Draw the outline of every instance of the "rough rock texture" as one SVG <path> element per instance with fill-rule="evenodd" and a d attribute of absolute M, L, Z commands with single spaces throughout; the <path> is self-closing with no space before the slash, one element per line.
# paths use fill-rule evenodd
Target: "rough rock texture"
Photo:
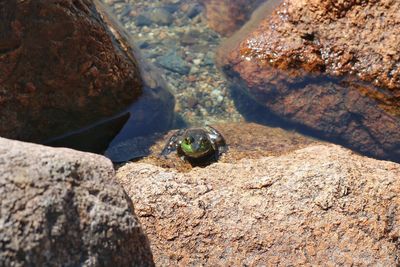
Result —
<path fill-rule="evenodd" d="M 113 167 L 110 161 L 101 156 L 64 149 L 57 149 L 0 138 L 0 266 L 7 266 L 154 266 L 148 242 L 134 213 L 132 204 L 121 187 L 115 180 Z"/>
<path fill-rule="evenodd" d="M 319 1 L 287 0 L 282 3 L 271 16 L 267 18 L 252 32 L 234 39 L 240 41 L 237 45 L 229 44 L 233 49 L 229 50 L 222 46 L 218 62 L 235 83 L 248 88 L 251 95 L 259 102 L 281 117 L 315 130 L 330 138 L 368 155 L 400 161 L 400 49 L 398 45 L 400 33 L 400 3 L 396 1 Z"/>
<path fill-rule="evenodd" d="M 339 2 L 316 0 L 311 1 L 299 0 L 287 0 L 281 5 L 270 19 L 265 20 L 255 32 L 251 33 L 242 47 L 247 56 L 256 56 L 259 60 L 272 61 L 273 65 L 281 68 L 300 67 L 309 72 L 315 71 L 319 73 L 322 69 L 326 73 L 333 76 L 349 74 L 355 74 L 362 80 L 392 89 L 398 89 L 400 85 L 400 49 L 398 45 L 400 30 L 400 12 L 400 3 L 394 0 L 382 1 L 362 1 L 348 0 Z M 396 95 L 400 96 L 399 90 L 395 90 Z"/>
<path fill-rule="evenodd" d="M 263 156 L 280 155 L 313 144 L 322 143 L 319 141 L 302 135 L 293 131 L 286 131 L 277 127 L 269 127 L 253 123 L 226 123 L 212 126 L 222 134 L 228 147 L 228 151 L 220 156 L 219 161 L 228 163 L 243 159 L 258 158 Z M 147 156 L 140 161 L 164 167 L 175 168 L 182 171 L 189 171 L 192 167 L 189 163 L 181 160 L 176 153 L 172 153 L 166 158 L 158 156 L 176 130 L 172 130 L 163 136 L 157 135 L 152 137 L 127 140 L 106 151 L 105 155 L 115 162 L 123 162 L 139 156 Z M 147 149 L 148 149 L 140 154 L 141 150 Z"/>
<path fill-rule="evenodd" d="M 205 14 L 207 22 L 210 28 L 225 36 L 231 35 L 243 25 L 250 17 L 252 13 L 264 0 L 201 0 L 201 1 L 205 7 Z"/>
<path fill-rule="evenodd" d="M 175 102 L 174 97 L 170 91 L 166 82 L 161 78 L 158 70 L 143 57 L 133 44 L 131 36 L 126 32 L 112 13 L 110 9 L 99 1 L 94 0 L 96 8 L 101 15 L 102 20 L 106 23 L 107 30 L 112 33 L 118 43 L 128 56 L 134 54 L 139 66 L 143 85 L 141 97 L 128 107 L 123 114 L 119 114 L 83 128 L 49 140 L 44 144 L 52 146 L 67 147 L 79 150 L 97 153 L 103 153 L 106 148 L 113 142 L 118 142 L 136 136 L 147 136 L 156 132 L 162 132 L 170 129 L 174 121 L 174 108 Z"/>
<path fill-rule="evenodd" d="M 144 163 L 129 163 L 118 170 L 117 177 L 132 199 L 137 213 L 149 237 L 156 264 L 162 266 L 190 265 L 221 266 L 261 266 L 268 265 L 290 266 L 295 265 L 360 266 L 371 265 L 394 266 L 399 264 L 400 206 L 400 164 L 376 160 L 357 155 L 337 145 L 313 145 L 302 149 L 278 156 L 264 157 L 256 159 L 245 159 L 232 163 L 216 163 L 204 168 L 194 168 L 190 173 L 181 173 Z"/>
<path fill-rule="evenodd" d="M 136 61 L 131 54 L 127 53 L 116 40 L 103 21 L 92 0 L 35 0 L 21 1 L 8 0 L 0 2 L 0 135 L 9 138 L 34 141 L 41 141 L 61 134 L 68 130 L 74 130 L 121 111 L 141 94 L 141 82 Z"/>

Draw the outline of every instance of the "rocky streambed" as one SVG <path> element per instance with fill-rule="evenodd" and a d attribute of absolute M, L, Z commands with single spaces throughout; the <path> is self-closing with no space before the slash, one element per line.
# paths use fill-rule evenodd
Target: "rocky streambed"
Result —
<path fill-rule="evenodd" d="M 394 266 L 399 264 L 399 226 L 400 138 L 398 128 L 399 68 L 398 27 L 400 20 L 397 1 L 349 1 L 335 2 L 290 0 L 279 1 L 155 0 L 148 1 L 118 0 L 16 1 L 7 0 L 0 4 L 0 170 L 0 266 L 95 266 L 280 265 L 375 265 Z M 224 136 L 228 149 L 215 162 L 198 166 L 183 161 L 176 152 L 161 158 L 159 154 L 177 127 L 210 124 Z M 56 148 L 21 141 L 38 142 L 106 154 L 107 158 L 101 155 L 64 148 Z"/>

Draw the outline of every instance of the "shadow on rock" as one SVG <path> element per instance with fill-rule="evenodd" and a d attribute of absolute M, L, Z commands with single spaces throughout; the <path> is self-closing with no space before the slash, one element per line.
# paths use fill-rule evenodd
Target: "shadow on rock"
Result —
<path fill-rule="evenodd" d="M 271 113 L 294 127 L 330 141 L 344 145 L 365 155 L 400 162 L 400 103 L 399 99 L 400 81 L 399 58 L 400 52 L 397 38 L 400 29 L 394 26 L 399 20 L 398 13 L 399 3 L 393 1 L 389 3 L 375 2 L 362 3 L 355 1 L 345 5 L 321 1 L 285 1 L 266 16 L 254 26 L 245 27 L 219 49 L 218 64 L 234 85 L 239 87 L 265 109 L 256 110 L 259 121 L 270 123 Z M 380 19 L 382 12 L 385 12 L 385 19 Z M 367 12 L 372 16 L 363 16 Z M 385 50 L 381 47 L 385 42 Z"/>

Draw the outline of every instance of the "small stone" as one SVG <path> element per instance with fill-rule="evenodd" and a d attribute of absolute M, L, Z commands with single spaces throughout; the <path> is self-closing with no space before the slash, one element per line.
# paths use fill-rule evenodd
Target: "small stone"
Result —
<path fill-rule="evenodd" d="M 223 96 L 221 95 L 221 91 L 217 89 L 215 89 L 210 93 L 212 94 L 210 94 L 213 99 L 213 103 L 216 104 L 220 104 L 223 100 Z"/>
<path fill-rule="evenodd" d="M 192 73 L 198 73 L 200 69 L 196 66 L 192 66 L 190 69 L 190 73 L 194 74 Z"/>
<path fill-rule="evenodd" d="M 125 5 L 125 6 L 122 11 L 120 15 L 121 17 L 125 17 L 129 16 L 132 10 L 132 7 L 129 5 Z"/>
<path fill-rule="evenodd" d="M 179 10 L 180 6 L 180 3 L 169 3 L 171 4 L 167 4 L 162 7 L 162 8 L 166 10 L 170 13 L 172 13 L 170 14 L 174 13 Z"/>
<path fill-rule="evenodd" d="M 142 41 L 138 43 L 138 47 L 141 49 L 144 49 L 149 47 L 150 46 L 149 42 L 145 41 Z"/>
<path fill-rule="evenodd" d="M 185 32 L 181 38 L 180 41 L 183 45 L 190 45 L 197 44 L 199 42 L 199 38 L 200 32 L 196 30 L 192 30 L 192 31 Z"/>
<path fill-rule="evenodd" d="M 231 0 L 227 1 L 215 0 L 202 0 L 205 7 L 205 15 L 207 23 L 211 29 L 215 30 L 223 35 L 228 36 L 232 34 L 246 22 L 249 18 L 252 12 L 264 1 L 256 0 Z"/>
<path fill-rule="evenodd" d="M 197 80 L 197 79 L 195 75 L 190 75 L 187 77 L 187 81 L 189 82 L 193 82 Z"/>
<path fill-rule="evenodd" d="M 207 53 L 203 61 L 203 65 L 208 66 L 214 65 L 215 64 L 214 61 L 214 54 L 210 52 L 207 52 Z"/>
<path fill-rule="evenodd" d="M 197 3 L 190 3 L 188 9 L 186 13 L 186 16 L 191 19 L 195 17 L 201 13 L 203 9 L 203 7 Z"/>
<path fill-rule="evenodd" d="M 173 72 L 179 73 L 179 74 L 183 75 L 187 75 L 191 71 L 190 67 L 185 60 L 184 60 L 174 51 L 171 52 L 165 55 L 158 57 L 158 59 L 157 63 L 162 67 Z"/>
<path fill-rule="evenodd" d="M 196 107 L 195 106 L 198 104 L 198 100 L 194 97 L 192 97 L 192 96 L 188 98 L 186 103 L 188 108 L 192 109 Z"/>
<path fill-rule="evenodd" d="M 193 62 L 195 65 L 201 65 L 199 64 L 203 61 L 200 59 L 194 59 Z"/>
<path fill-rule="evenodd" d="M 146 14 L 145 16 L 146 16 L 154 23 L 161 26 L 169 26 L 173 21 L 173 17 L 170 12 L 166 9 L 161 7 L 162 8 L 157 8 L 153 9 Z"/>
<path fill-rule="evenodd" d="M 135 22 L 136 26 L 141 27 L 146 26 L 150 26 L 152 23 L 151 19 L 148 17 L 144 15 L 139 15 L 138 17 L 137 15 Z"/>

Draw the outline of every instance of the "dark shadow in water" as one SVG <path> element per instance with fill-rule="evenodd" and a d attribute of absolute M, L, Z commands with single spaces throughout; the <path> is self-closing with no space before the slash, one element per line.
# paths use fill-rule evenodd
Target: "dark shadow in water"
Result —
<path fill-rule="evenodd" d="M 44 145 L 55 147 L 66 147 L 87 152 L 97 153 L 101 154 L 105 151 L 109 144 L 120 131 L 130 117 L 129 113 L 126 113 L 119 116 L 105 120 L 99 122 L 88 127 L 83 128 L 79 130 L 69 133 L 59 137 L 54 138 L 44 142 Z"/>
<path fill-rule="evenodd" d="M 312 129 L 306 127 L 302 125 L 291 122 L 277 115 L 269 109 L 256 101 L 251 97 L 242 89 L 236 85 L 230 85 L 230 93 L 233 100 L 236 108 L 241 115 L 249 122 L 253 122 L 261 124 L 272 127 L 278 127 L 287 130 L 299 132 L 303 134 L 311 136 L 319 139 L 324 140 L 324 136 L 322 136 L 319 132 Z"/>
<path fill-rule="evenodd" d="M 156 128 L 160 126 L 160 123 L 156 123 L 151 127 L 150 127 L 145 130 L 139 131 L 138 134 L 129 134 L 130 129 L 134 130 L 135 124 L 128 123 L 126 129 L 125 128 L 126 133 L 121 133 L 110 145 L 107 149 L 104 154 L 108 158 L 115 163 L 121 163 L 141 158 L 147 156 L 151 153 L 150 148 L 169 131 L 164 128 Z M 175 128 L 186 128 L 187 124 L 179 114 L 175 114 L 175 119 L 170 129 Z"/>
<path fill-rule="evenodd" d="M 146 87 L 141 97 L 120 115 L 99 122 L 89 126 L 49 140 L 43 144 L 55 147 L 66 147 L 82 151 L 103 154 L 114 162 L 122 162 L 149 155 L 150 153 L 149 149 L 163 133 L 174 127 L 180 127 L 186 124 L 179 116 L 173 123 L 174 117 L 171 113 L 165 111 L 173 109 L 174 100 L 172 96 L 165 91 L 165 88 L 150 88 Z M 170 98 L 169 101 L 160 101 L 160 97 Z"/>
<path fill-rule="evenodd" d="M 279 127 L 288 130 L 292 130 L 308 136 L 324 141 L 338 144 L 351 149 L 360 154 L 370 157 L 385 160 L 390 160 L 396 162 L 400 162 L 400 159 L 395 154 L 383 157 L 378 157 L 374 154 L 367 151 L 360 151 L 355 145 L 350 143 L 344 139 L 332 133 L 326 133 L 292 121 L 290 121 L 276 114 L 268 108 L 257 102 L 238 84 L 230 84 L 230 93 L 235 105 L 237 109 L 247 121 L 261 124 L 273 127 Z M 349 121 L 360 121 L 359 114 L 348 113 Z M 305 85 L 308 81 L 304 81 Z"/>
<path fill-rule="evenodd" d="M 111 146 L 105 151 L 104 155 L 108 158 L 114 163 L 121 163 L 141 158 L 147 156 L 151 153 L 150 148 L 164 135 L 161 133 L 154 133 L 148 135 L 142 136 L 138 136 L 130 138 L 118 143 Z"/>
<path fill-rule="evenodd" d="M 152 96 L 155 89 L 146 88 L 146 93 L 128 110 L 131 112 L 132 116 L 119 133 L 109 145 L 104 154 L 108 158 L 115 163 L 119 163 L 147 156 L 151 153 L 150 149 L 163 134 L 174 127 L 176 118 L 167 112 L 164 111 L 170 109 L 173 107 L 162 107 L 163 103 L 167 105 L 175 103 L 172 98 L 171 101 L 162 102 L 156 97 Z"/>

